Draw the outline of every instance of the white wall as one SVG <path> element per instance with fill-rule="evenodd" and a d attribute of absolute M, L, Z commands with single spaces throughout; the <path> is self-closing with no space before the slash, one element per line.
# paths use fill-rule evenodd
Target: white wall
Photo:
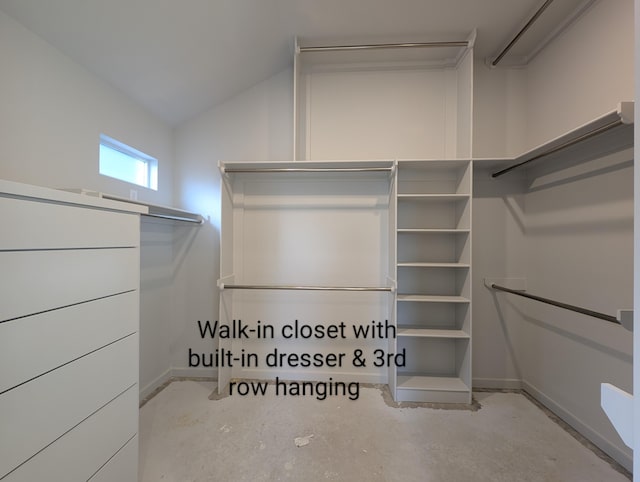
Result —
<path fill-rule="evenodd" d="M 219 275 L 220 177 L 217 165 L 218 160 L 290 160 L 292 156 L 293 134 L 292 70 L 285 70 L 176 129 L 176 159 L 175 178 L 176 202 L 185 209 L 201 213 L 209 219 L 194 235 L 186 231 L 176 235 L 176 250 L 184 254 L 176 255 L 177 268 L 175 282 L 178 299 L 174 310 L 179 314 L 171 328 L 171 361 L 174 375 L 215 375 L 214 370 L 195 370 L 188 367 L 189 348 L 201 353 L 211 353 L 218 341 L 202 340 L 197 330 L 197 320 L 218 320 L 218 291 L 216 282 Z"/>
<path fill-rule="evenodd" d="M 634 99 L 633 83 L 634 48 L 634 21 L 633 0 L 601 0 L 585 13 L 582 18 L 531 62 L 527 69 L 527 129 L 526 148 L 530 148 L 584 123 L 604 113 L 615 109 L 617 102 Z"/>
<path fill-rule="evenodd" d="M 483 279 L 523 278 L 526 265 L 526 251 L 524 225 L 522 220 L 525 187 L 523 174 L 514 174 L 498 180 L 490 177 L 496 162 L 474 161 L 473 244 L 473 387 L 504 388 L 520 388 L 522 377 L 519 347 L 522 318 L 517 309 L 520 300 L 511 299 L 506 303 L 497 303 L 496 294 L 484 286 Z M 526 69 L 490 69 L 478 58 L 474 67 L 473 157 L 493 159 L 514 156 L 522 151 L 526 132 Z"/>
<path fill-rule="evenodd" d="M 139 107 L 118 91 L 81 67 L 0 11 L 0 57 L 3 61 L 0 82 L 0 178 L 55 188 L 85 188 L 127 197 L 131 188 L 136 189 L 140 200 L 171 205 L 173 200 L 173 141 L 171 128 Z M 171 268 L 173 264 L 172 225 L 145 222 L 141 230 L 141 353 L 140 386 L 144 387 L 162 375 L 169 367 L 169 342 L 165 327 L 170 324 L 172 313 Z M 98 175 L 99 133 L 107 134 L 157 158 L 159 165 L 159 190 L 154 191 Z"/>
<path fill-rule="evenodd" d="M 0 12 L 0 54 L 3 74 L 0 81 L 0 178 L 50 187 L 86 188 L 128 197 L 131 185 L 98 174 L 98 150 L 100 133 L 104 133 L 157 158 L 159 163 L 159 188 L 157 192 L 142 188 L 138 188 L 139 198 L 153 202 L 170 204 L 172 200 L 172 137 L 170 127 L 143 110 L 118 91 L 78 65 L 8 16 Z"/>
<path fill-rule="evenodd" d="M 628 151 L 572 166 L 572 161 L 550 167 L 542 162 L 524 178 L 518 172 L 502 177 L 498 182 L 476 178 L 476 198 L 474 206 L 474 274 L 474 346 L 475 350 L 474 379 L 500 374 L 502 361 L 505 376 L 519 376 L 525 388 L 629 469 L 632 455 L 616 434 L 600 407 L 600 382 L 610 382 L 630 392 L 632 381 L 630 335 L 621 327 L 504 294 L 496 294 L 492 303 L 487 303 L 486 294 L 477 288 L 483 271 L 503 271 L 507 277 L 525 276 L 529 292 L 609 313 L 632 306 L 632 259 L 633 215 L 632 152 Z M 476 86 L 476 154 L 484 157 L 518 154 L 615 108 L 619 101 L 633 99 L 633 1 L 599 2 L 522 70 L 501 74 L 479 70 Z M 510 126 L 510 109 L 501 107 L 501 99 L 516 108 L 517 127 Z M 514 146 L 507 146 L 499 137 L 508 129 L 514 130 Z M 525 103 L 519 105 L 509 95 L 513 88 L 522 92 Z M 482 123 L 482 110 L 498 121 L 489 127 Z M 500 259 L 494 250 L 505 249 L 505 258 Z M 495 88 L 504 88 L 505 96 L 496 96 Z M 518 263 L 517 245 L 526 264 Z M 479 246 L 489 247 L 481 255 Z M 500 315 L 495 319 L 493 309 Z"/>
<path fill-rule="evenodd" d="M 630 470 L 632 453 L 620 440 L 600 407 L 600 382 L 610 382 L 630 392 L 632 384 L 632 338 L 623 328 L 506 294 L 488 294 L 482 285 L 482 277 L 525 277 L 529 292 L 613 314 L 620 308 L 632 307 L 633 212 L 632 157 L 631 150 L 571 166 L 571 161 L 551 167 L 543 162 L 528 174 L 513 172 L 494 181 L 477 165 L 474 186 L 474 381 L 476 386 L 518 386 L 518 378 L 526 389 Z M 490 70 L 477 61 L 474 91 L 474 157 L 515 156 L 611 110 L 622 100 L 633 100 L 633 1 L 599 2 L 524 68 Z"/>

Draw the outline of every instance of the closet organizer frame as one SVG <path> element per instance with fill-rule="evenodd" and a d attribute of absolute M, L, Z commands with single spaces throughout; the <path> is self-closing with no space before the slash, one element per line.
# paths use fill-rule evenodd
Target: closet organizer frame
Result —
<path fill-rule="evenodd" d="M 283 283 L 271 282 L 261 283 L 251 279 L 244 279 L 242 266 L 247 262 L 237 259 L 244 256 L 236 250 L 242 250 L 244 233 L 238 232 L 245 207 L 244 183 L 284 183 L 292 188 L 294 195 L 306 197 L 313 203 L 313 192 L 305 193 L 304 183 L 321 183 L 328 182 L 327 187 L 338 182 L 373 182 L 378 188 L 380 181 L 387 185 L 384 194 L 385 210 L 389 209 L 388 205 L 393 199 L 392 190 L 396 173 L 396 162 L 392 160 L 377 160 L 373 161 L 335 161 L 299 163 L 294 161 L 272 162 L 219 162 L 221 177 L 222 217 L 220 278 L 218 282 L 220 293 L 220 324 L 229 324 L 234 318 L 234 293 L 248 290 L 269 293 L 274 291 L 309 292 L 377 292 L 389 294 L 392 299 L 395 295 L 395 281 L 387 272 L 382 280 L 355 286 L 336 283 L 310 284 L 288 279 Z M 233 371 L 227 367 L 218 367 L 218 392 L 223 393 L 232 377 Z M 287 196 L 287 192 L 280 192 L 276 197 L 267 192 L 264 196 L 266 209 L 279 205 L 278 196 Z M 220 339 L 218 349 L 233 351 L 233 340 Z M 290 207 L 289 201 L 284 201 L 285 208 Z M 368 209 L 367 204 L 360 203 L 363 209 Z M 380 209 L 380 205 L 376 204 L 371 208 Z M 389 300 L 386 304 L 390 307 L 394 304 Z M 304 201 L 299 208 L 304 209 Z"/>
<path fill-rule="evenodd" d="M 410 361 L 408 370 L 399 371 L 394 367 L 389 367 L 388 382 L 394 398 L 399 401 L 415 401 L 471 403 L 471 383 L 471 234 L 472 166 L 469 160 L 401 160 L 397 161 L 349 161 L 264 163 L 221 163 L 223 199 L 222 213 L 224 226 L 221 243 L 221 276 L 218 282 L 221 298 L 220 319 L 229 322 L 233 316 L 229 294 L 235 290 L 385 291 L 391 294 L 388 306 L 390 320 L 397 329 L 397 339 L 388 339 L 388 351 L 394 354 L 405 347 Z M 239 281 L 233 270 L 233 240 L 223 234 L 230 231 L 234 210 L 233 185 L 237 176 L 259 178 L 264 176 L 322 178 L 337 173 L 341 176 L 382 176 L 389 181 L 389 242 L 387 286 L 313 286 L 266 284 Z M 219 391 L 223 392 L 231 377 L 231 370 L 219 369 Z M 220 339 L 219 348 L 231 349 L 230 341 Z"/>
<path fill-rule="evenodd" d="M 464 110 L 471 105 L 473 68 L 472 63 L 476 32 L 472 31 L 466 38 L 451 37 L 435 39 L 425 35 L 407 42 L 381 42 L 379 37 L 353 45 L 335 38 L 327 40 L 296 38 L 293 74 L 294 105 L 293 110 L 293 160 L 397 158 L 446 159 L 463 159 L 471 156 L 471 115 Z M 424 123 L 427 130 L 398 128 L 397 120 Z M 341 119 L 333 119 L 331 107 L 346 108 L 352 117 Z M 410 92 L 419 82 L 423 93 L 417 99 L 406 95 L 396 98 L 399 92 Z M 388 92 L 370 91 L 399 81 L 403 86 Z M 363 152 L 347 139 L 362 139 L 362 146 L 372 145 Z M 348 86 L 346 90 L 334 88 L 334 82 Z"/>

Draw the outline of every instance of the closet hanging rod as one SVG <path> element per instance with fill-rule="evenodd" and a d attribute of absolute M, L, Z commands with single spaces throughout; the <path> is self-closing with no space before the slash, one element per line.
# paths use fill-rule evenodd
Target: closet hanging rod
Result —
<path fill-rule="evenodd" d="M 495 67 L 522 36 L 533 24 L 553 1 L 554 0 L 546 0 L 544 4 L 542 5 L 522 28 L 514 37 L 504 48 L 498 55 L 490 64 Z"/>
<path fill-rule="evenodd" d="M 536 155 L 529 159 L 522 161 L 496 172 L 492 173 L 491 177 L 495 178 L 505 174 L 513 170 L 529 163 L 557 152 L 591 138 L 625 123 L 622 119 L 618 119 L 577 137 L 569 140 L 555 147 Z"/>
<path fill-rule="evenodd" d="M 299 53 L 309 52 L 332 51 L 369 50 L 378 49 L 412 48 L 427 48 L 450 47 L 468 47 L 470 41 L 464 40 L 466 41 L 440 41 L 413 43 L 389 43 L 381 44 L 359 45 L 347 45 L 325 46 L 321 46 L 299 47 Z"/>
<path fill-rule="evenodd" d="M 183 217 L 171 215 L 165 215 L 153 213 L 142 213 L 142 216 L 158 218 L 176 221 L 192 223 L 201 225 L 205 222 L 201 217 L 198 219 Z"/>
<path fill-rule="evenodd" d="M 623 324 L 616 317 L 577 306 L 561 302 L 515 290 L 492 283 L 490 286 L 493 289 L 513 294 L 534 300 L 540 302 L 593 317 L 616 324 Z"/>
<path fill-rule="evenodd" d="M 281 285 L 253 285 L 231 284 L 221 284 L 219 288 L 224 289 L 258 290 L 294 290 L 317 291 L 366 291 L 389 292 L 393 291 L 391 287 L 349 287 L 327 286 L 303 286 Z"/>
<path fill-rule="evenodd" d="M 341 172 L 339 173 L 348 172 L 392 172 L 394 167 L 390 166 L 391 167 L 380 167 L 358 168 L 224 168 L 223 172 L 228 173 L 285 173 L 308 172 Z"/>

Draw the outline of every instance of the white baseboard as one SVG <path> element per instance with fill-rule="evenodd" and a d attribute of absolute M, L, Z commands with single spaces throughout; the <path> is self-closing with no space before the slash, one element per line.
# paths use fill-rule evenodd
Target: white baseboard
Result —
<path fill-rule="evenodd" d="M 172 370 L 169 368 L 159 376 L 155 379 L 140 389 L 139 400 L 141 401 L 148 397 L 151 393 L 159 387 L 163 385 L 166 381 L 170 379 L 172 375 Z"/>
<path fill-rule="evenodd" d="M 633 460 L 632 456 L 626 453 L 620 448 L 605 438 L 599 433 L 587 424 L 543 393 L 533 385 L 523 380 L 522 387 L 525 391 L 554 413 L 599 448 L 615 460 L 626 469 L 631 472 L 633 469 Z"/>
<path fill-rule="evenodd" d="M 158 377 L 141 388 L 139 395 L 139 401 L 143 400 L 153 393 L 156 389 L 160 387 L 172 378 L 181 377 L 206 378 L 217 378 L 217 372 L 215 369 L 205 368 L 190 368 L 187 367 L 183 368 L 169 368 Z"/>
<path fill-rule="evenodd" d="M 206 368 L 184 367 L 173 367 L 171 370 L 171 377 L 183 377 L 206 378 L 212 378 L 217 379 L 217 368 Z"/>
<path fill-rule="evenodd" d="M 506 389 L 517 390 L 522 389 L 522 381 L 519 379 L 510 379 L 488 378 L 474 378 L 472 382 L 472 388 L 497 389 Z"/>

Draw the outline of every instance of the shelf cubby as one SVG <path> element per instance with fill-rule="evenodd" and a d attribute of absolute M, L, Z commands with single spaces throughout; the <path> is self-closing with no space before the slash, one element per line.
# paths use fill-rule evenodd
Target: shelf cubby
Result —
<path fill-rule="evenodd" d="M 430 402 L 447 402 L 468 403 L 470 388 L 470 361 L 469 338 L 433 337 L 399 337 L 398 342 L 398 350 L 406 352 L 405 365 L 398 371 L 398 400 L 403 401 L 408 400 Z"/>

